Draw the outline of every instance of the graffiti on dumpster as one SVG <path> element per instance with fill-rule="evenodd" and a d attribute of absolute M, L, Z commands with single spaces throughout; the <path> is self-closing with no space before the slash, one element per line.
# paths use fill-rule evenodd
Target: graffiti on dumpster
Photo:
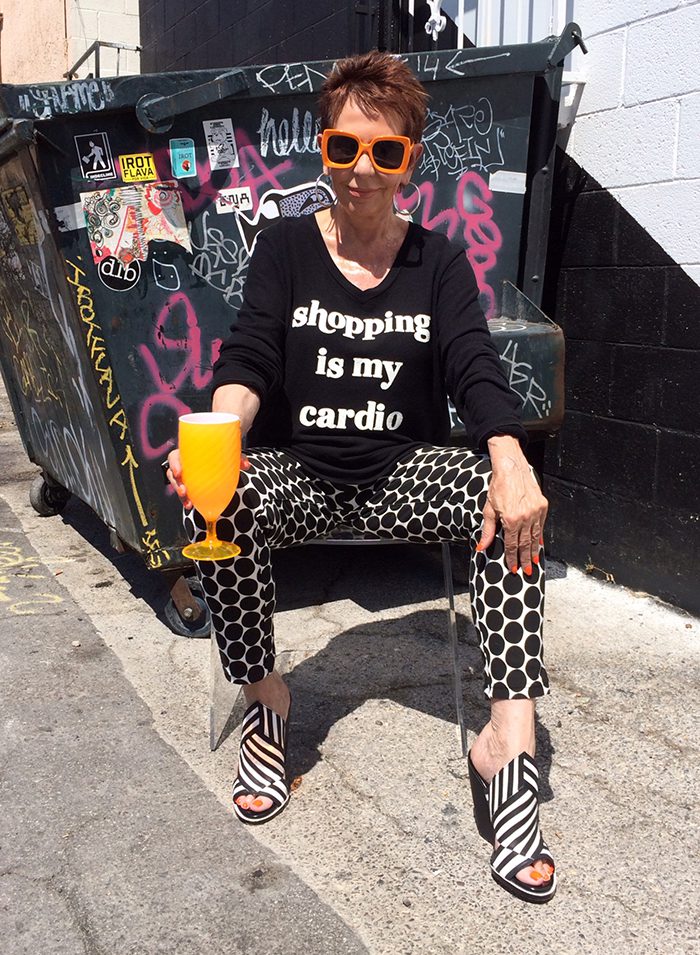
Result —
<path fill-rule="evenodd" d="M 194 254 L 189 266 L 192 273 L 221 294 L 226 305 L 236 308 L 242 303 L 242 293 L 248 266 L 249 254 L 244 245 L 232 237 L 226 236 L 223 230 L 210 223 L 211 210 L 206 210 L 201 217 L 201 236 L 194 237 L 194 228 L 191 233 L 191 243 Z"/>
<path fill-rule="evenodd" d="M 308 109 L 304 111 L 302 120 L 299 107 L 293 107 L 290 119 L 284 118 L 278 119 L 271 116 L 269 110 L 263 106 L 261 113 L 261 117 L 258 130 L 260 154 L 263 158 L 267 156 L 270 149 L 275 156 L 288 156 L 291 152 L 304 153 L 319 153 L 316 137 L 320 129 L 320 122 L 314 118 L 313 113 Z"/>
<path fill-rule="evenodd" d="M 32 114 L 36 119 L 46 120 L 58 115 L 72 114 L 87 110 L 94 112 L 104 110 L 114 98 L 114 93 L 109 82 L 104 79 L 88 79 L 53 85 L 36 85 L 29 87 L 28 92 L 19 95 L 19 103 L 20 109 Z"/>
<path fill-rule="evenodd" d="M 40 405 L 60 400 L 61 386 L 55 371 L 55 355 L 44 338 L 34 326 L 31 303 L 25 298 L 11 311 L 4 303 L 0 316 L 0 322 L 7 344 L 7 356 L 13 367 L 14 380 L 25 398 Z M 14 315 L 15 308 L 19 313 L 19 321 Z"/>
<path fill-rule="evenodd" d="M 532 365 L 528 362 L 518 359 L 518 343 L 511 338 L 500 356 L 505 367 L 511 388 L 522 398 L 525 413 L 533 413 L 540 419 L 550 414 L 552 405 L 546 391 L 534 375 Z"/>
<path fill-rule="evenodd" d="M 208 387 L 212 378 L 212 367 L 218 355 L 222 339 L 215 338 L 206 351 L 202 341 L 202 333 L 196 313 L 188 296 L 181 291 L 169 296 L 156 319 L 152 345 L 143 344 L 139 346 L 139 352 L 150 377 L 149 388 L 154 389 L 141 404 L 139 415 L 139 435 L 142 452 L 147 459 L 162 459 L 172 445 L 178 416 L 189 412 L 191 408 L 178 396 L 184 388 L 199 392 Z M 154 436 L 158 430 L 156 426 L 165 413 L 172 415 L 172 426 L 169 431 L 164 431 L 160 443 L 154 444 Z M 169 378 L 165 376 L 158 356 L 167 356 L 169 365 L 173 357 L 182 362 L 176 372 Z"/>
<path fill-rule="evenodd" d="M 256 74 L 256 80 L 272 93 L 293 93 L 312 92 L 325 78 L 325 74 L 312 68 L 304 63 L 273 65 L 265 67 Z"/>
<path fill-rule="evenodd" d="M 73 290 L 81 322 L 85 327 L 85 337 L 89 356 L 96 374 L 108 415 L 108 426 L 112 429 L 121 448 L 119 465 L 127 471 L 128 481 L 144 535 L 151 533 L 148 540 L 153 541 L 156 535 L 155 529 L 151 527 L 142 502 L 137 483 L 136 475 L 139 465 L 132 448 L 126 414 L 106 348 L 104 336 L 96 318 L 93 294 L 87 282 L 86 272 L 77 264 L 67 258 L 66 263 L 70 270 L 66 277 Z M 149 555 L 150 566 L 157 567 L 162 564 L 162 558 L 156 553 L 154 544 Z"/>
<path fill-rule="evenodd" d="M 423 139 L 424 151 L 420 161 L 420 172 L 436 181 L 443 175 L 460 176 L 468 170 L 488 172 L 505 164 L 502 148 L 506 130 L 494 123 L 493 107 L 488 97 L 482 96 L 475 102 L 457 106 L 451 105 L 443 112 L 429 111 Z"/>
<path fill-rule="evenodd" d="M 502 234 L 494 218 L 493 203 L 493 194 L 479 174 L 470 170 L 463 174 L 456 185 L 453 200 L 445 207 L 434 208 L 439 201 L 433 182 L 422 182 L 419 187 L 421 202 L 418 213 L 413 218 L 420 218 L 421 225 L 427 229 L 444 232 L 451 239 L 461 240 L 466 246 L 466 255 L 474 271 L 481 297 L 481 304 L 488 319 L 496 313 L 496 293 L 489 281 L 488 273 L 495 268 L 503 242 Z M 404 204 L 399 196 L 397 206 L 401 209 Z"/>
<path fill-rule="evenodd" d="M 36 244 L 38 240 L 37 229 L 33 209 L 26 191 L 23 185 L 17 185 L 2 191 L 0 195 L 7 218 L 13 229 L 19 244 L 24 246 Z"/>

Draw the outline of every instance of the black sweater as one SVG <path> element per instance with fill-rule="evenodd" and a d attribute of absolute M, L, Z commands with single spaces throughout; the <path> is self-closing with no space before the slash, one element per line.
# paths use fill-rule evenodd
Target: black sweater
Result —
<path fill-rule="evenodd" d="M 250 264 L 240 313 L 214 367 L 213 389 L 227 383 L 244 384 L 257 392 L 263 403 L 248 445 L 270 444 L 287 449 L 311 474 L 342 484 L 366 484 L 387 473 L 398 459 L 417 446 L 448 442 L 449 422 L 446 394 L 452 398 L 473 447 L 485 450 L 488 437 L 510 433 L 525 443 L 526 437 L 520 421 L 520 400 L 509 386 L 478 301 L 477 284 L 463 249 L 442 235 L 411 224 L 390 272 L 377 287 L 361 291 L 342 275 L 329 254 L 313 215 L 283 220 L 259 234 Z"/>

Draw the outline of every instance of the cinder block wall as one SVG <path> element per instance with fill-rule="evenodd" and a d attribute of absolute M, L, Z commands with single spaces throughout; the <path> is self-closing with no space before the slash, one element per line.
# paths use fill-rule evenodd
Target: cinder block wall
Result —
<path fill-rule="evenodd" d="M 347 55 L 354 7 L 343 0 L 307 0 L 303 3 L 294 3 L 289 0 L 264 0 L 254 3 L 236 0 L 141 0 L 142 72 L 151 72 L 213 68 L 256 63 L 298 62 L 309 58 L 309 35 L 313 33 L 313 59 Z"/>
<path fill-rule="evenodd" d="M 616 581 L 653 593 L 700 613 L 700 444 L 698 404 L 700 397 L 700 157 L 700 74 L 697 69 L 697 37 L 700 30 L 700 4 L 650 0 L 634 5 L 624 0 L 609 0 L 604 4 L 577 3 L 574 11 L 590 50 L 588 57 L 574 61 L 574 72 L 586 72 L 588 79 L 566 153 L 559 155 L 550 246 L 547 309 L 565 329 L 567 345 L 567 417 L 560 436 L 549 448 L 546 467 L 551 504 L 550 547 L 553 553 L 612 576 Z"/>
<path fill-rule="evenodd" d="M 68 0 L 65 9 L 68 61 L 68 67 L 72 66 L 97 38 L 106 42 L 124 43 L 131 46 L 139 46 L 140 32 L 139 0 Z M 139 52 L 110 49 L 100 48 L 100 75 L 105 76 L 136 74 L 141 71 Z M 78 77 L 84 77 L 94 72 L 94 58 L 89 58 L 78 71 Z"/>

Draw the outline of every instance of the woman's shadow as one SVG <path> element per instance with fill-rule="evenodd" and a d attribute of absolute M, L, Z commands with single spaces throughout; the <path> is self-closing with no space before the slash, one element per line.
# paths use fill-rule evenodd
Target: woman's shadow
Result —
<path fill-rule="evenodd" d="M 331 639 L 322 649 L 293 666 L 286 675 L 295 702 L 290 722 L 294 741 L 290 749 L 289 776 L 306 775 L 322 757 L 321 750 L 331 728 L 369 700 L 388 699 L 454 725 L 456 718 L 451 654 L 448 639 L 448 621 L 440 546 L 402 545 L 377 546 L 309 546 L 275 553 L 275 566 L 278 595 L 277 612 L 348 599 L 368 610 L 387 612 L 391 607 L 402 607 L 400 616 L 384 616 L 351 626 Z M 489 703 L 483 693 L 483 663 L 476 630 L 470 618 L 459 612 L 457 619 L 465 721 L 471 741 L 489 718 Z M 553 752 L 550 735 L 545 725 L 537 719 L 537 761 L 541 776 L 541 796 L 546 801 L 552 798 L 549 775 Z M 453 548 L 455 589 L 458 594 L 466 591 L 468 553 L 465 548 Z M 419 604 L 440 601 L 439 608 L 421 608 Z M 391 725 L 383 724 L 381 733 L 391 733 Z"/>

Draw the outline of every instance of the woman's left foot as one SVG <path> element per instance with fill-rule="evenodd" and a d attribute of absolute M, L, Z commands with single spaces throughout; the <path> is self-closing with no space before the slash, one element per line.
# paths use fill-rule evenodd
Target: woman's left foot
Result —
<path fill-rule="evenodd" d="M 496 773 L 488 785 L 477 770 L 469 753 L 469 772 L 474 804 L 474 813 L 478 831 L 494 848 L 491 860 L 491 873 L 496 882 L 516 897 L 529 902 L 544 903 L 554 896 L 556 889 L 555 861 L 542 837 L 539 825 L 539 775 L 533 759 L 528 753 L 522 752 Z"/>

